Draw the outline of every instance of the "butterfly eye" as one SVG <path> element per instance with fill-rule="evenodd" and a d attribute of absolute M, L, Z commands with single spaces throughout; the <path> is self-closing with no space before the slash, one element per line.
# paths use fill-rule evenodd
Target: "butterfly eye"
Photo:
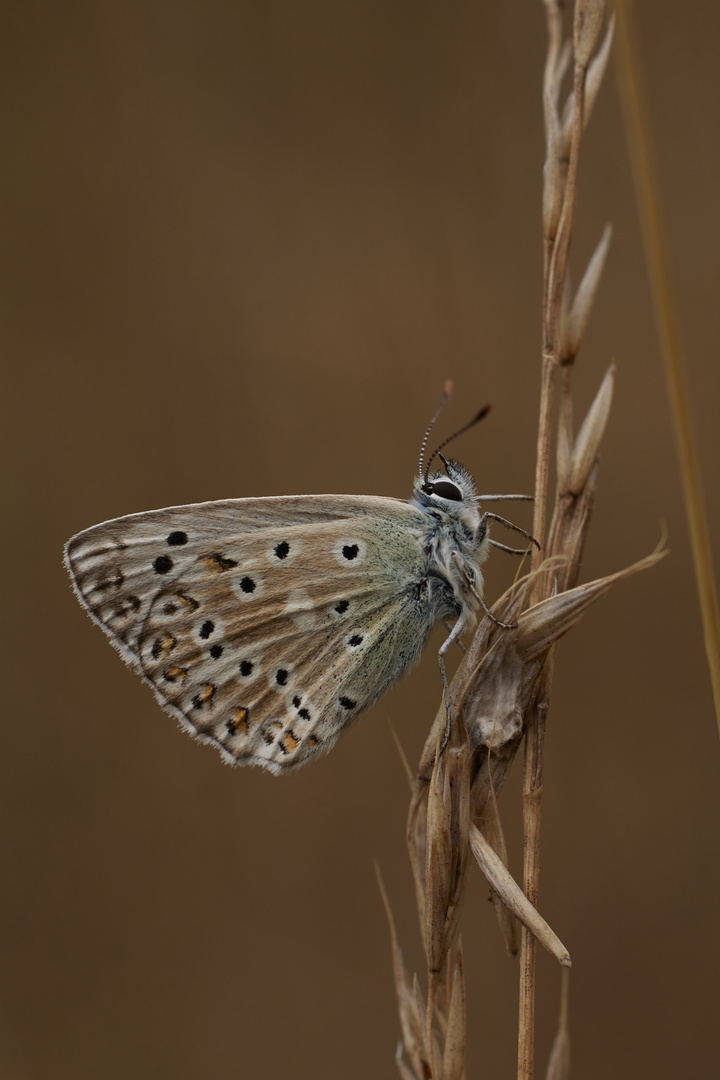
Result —
<path fill-rule="evenodd" d="M 437 495 L 442 498 L 455 501 L 462 501 L 463 496 L 459 487 L 454 483 L 448 480 L 439 480 L 428 485 L 429 493 Z"/>

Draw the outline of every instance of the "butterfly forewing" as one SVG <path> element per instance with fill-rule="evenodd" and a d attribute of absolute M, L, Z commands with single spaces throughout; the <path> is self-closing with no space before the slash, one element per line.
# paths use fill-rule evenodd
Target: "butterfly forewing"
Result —
<path fill-rule="evenodd" d="M 150 682 L 162 704 L 196 735 L 217 745 L 227 759 L 259 764 L 280 772 L 330 748 L 344 726 L 380 695 L 421 650 L 432 622 L 423 585 L 427 575 L 427 556 L 421 543 L 425 516 L 409 504 L 386 498 L 305 496 L 301 497 L 234 500 L 174 508 L 131 516 L 97 526 L 71 539 L 65 557 L 82 603 L 133 666 Z"/>

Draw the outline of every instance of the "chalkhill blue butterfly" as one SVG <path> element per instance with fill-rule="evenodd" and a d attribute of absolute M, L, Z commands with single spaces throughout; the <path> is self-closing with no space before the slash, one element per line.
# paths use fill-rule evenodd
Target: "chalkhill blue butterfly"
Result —
<path fill-rule="evenodd" d="M 432 628 L 443 620 L 452 626 L 438 653 L 444 682 L 443 654 L 475 622 L 482 600 L 482 566 L 491 545 L 514 551 L 488 537 L 491 519 L 533 538 L 503 518 L 479 508 L 484 501 L 527 496 L 477 496 L 472 475 L 460 464 L 441 455 L 447 438 L 424 465 L 427 442 L 439 408 L 423 439 L 418 472 L 409 501 L 377 496 L 317 495 L 230 499 L 154 510 L 107 521 L 77 534 L 66 544 L 65 561 L 81 604 L 129 664 L 151 685 L 161 705 L 192 735 L 217 747 L 227 762 L 259 765 L 277 774 L 292 769 L 329 750 L 345 727 L 378 699 L 419 656 Z M 486 407 L 456 436 L 486 415 Z M 429 471 L 438 456 L 445 471 Z"/>

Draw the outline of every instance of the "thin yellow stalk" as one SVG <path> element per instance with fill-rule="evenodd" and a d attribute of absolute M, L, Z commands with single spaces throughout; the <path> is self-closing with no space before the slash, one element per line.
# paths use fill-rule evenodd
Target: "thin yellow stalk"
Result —
<path fill-rule="evenodd" d="M 669 272 L 667 251 L 656 167 L 632 10 L 632 0 L 616 0 L 619 51 L 618 64 L 620 90 L 648 270 L 661 342 L 668 390 L 672 412 L 704 632 L 705 647 L 711 679 L 718 727 L 720 732 L 720 623 L 716 586 L 698 456 L 693 429 Z"/>

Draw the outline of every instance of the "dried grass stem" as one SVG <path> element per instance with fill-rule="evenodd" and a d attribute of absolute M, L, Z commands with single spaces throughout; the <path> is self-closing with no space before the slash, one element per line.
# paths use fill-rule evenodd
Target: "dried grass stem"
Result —
<path fill-rule="evenodd" d="M 457 940 L 458 919 L 471 855 L 487 878 L 508 954 L 517 955 L 517 928 L 520 923 L 518 1079 L 532 1080 L 535 1068 L 534 1037 L 537 940 L 543 941 L 564 968 L 571 962 L 566 948 L 538 913 L 544 741 L 558 640 L 612 584 L 654 564 L 664 554 L 661 550 L 620 572 L 580 586 L 577 582 L 595 496 L 600 448 L 613 398 L 614 364 L 609 367 L 576 437 L 573 428 L 572 375 L 608 250 L 610 231 L 606 228 L 571 304 L 568 280 L 568 262 L 576 210 L 580 146 L 589 111 L 605 71 L 613 25 L 596 53 L 603 22 L 604 0 L 576 0 L 573 45 L 564 39 L 563 3 L 545 0 L 548 46 L 543 88 L 546 138 L 543 209 L 544 261 L 540 404 L 533 533 L 543 544 L 543 553 L 533 551 L 530 573 L 513 584 L 480 623 L 435 717 L 413 783 L 406 835 L 426 959 L 426 1000 L 417 979 L 405 973 L 389 908 L 395 979 L 403 1040 L 396 1063 L 403 1080 L 460 1080 L 464 1075 L 466 1009 L 462 952 Z M 510 877 L 497 797 L 524 738 L 523 802 L 523 890 Z M 564 974 L 559 1026 L 548 1069 L 551 1080 L 565 1080 L 569 1066 L 568 983 Z M 558 371 L 563 372 L 557 447 L 557 488 L 551 514 L 548 499 L 555 385 Z M 559 105 L 563 78 L 572 62 L 572 86 L 561 121 Z M 589 72 L 593 83 L 585 109 Z"/>

